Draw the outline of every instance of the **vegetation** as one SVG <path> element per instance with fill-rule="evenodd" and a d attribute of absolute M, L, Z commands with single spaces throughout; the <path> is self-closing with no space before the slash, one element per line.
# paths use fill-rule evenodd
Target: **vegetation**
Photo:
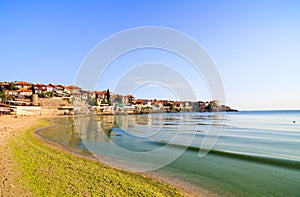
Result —
<path fill-rule="evenodd" d="M 5 94 L 5 93 L 1 87 L 0 90 L 0 101 L 4 101 L 6 97 Z"/>
<path fill-rule="evenodd" d="M 93 106 L 97 106 L 97 100 L 91 97 L 89 97 L 87 101 L 88 105 Z"/>
<path fill-rule="evenodd" d="M 15 85 L 13 82 L 10 82 L 9 85 L 8 90 L 18 90 L 18 87 L 16 86 Z"/>
<path fill-rule="evenodd" d="M 43 98 L 47 97 L 45 96 L 47 95 L 43 92 L 41 93 L 37 93 L 38 97 Z"/>
<path fill-rule="evenodd" d="M 45 92 L 45 97 L 53 97 L 53 92 Z"/>
<path fill-rule="evenodd" d="M 122 102 L 122 95 L 118 94 L 116 96 L 115 102 L 116 100 L 116 104 L 117 103 L 121 104 Z"/>
<path fill-rule="evenodd" d="M 20 181 L 25 187 L 30 189 L 35 196 L 182 196 L 174 188 L 138 174 L 115 169 L 107 166 L 101 163 L 86 159 L 54 147 L 49 146 L 42 142 L 44 141 L 32 133 L 37 129 L 50 124 L 43 118 L 33 127 L 24 134 L 20 135 L 11 142 L 15 163 L 16 161 L 16 170 L 21 171 L 22 175 Z"/>
<path fill-rule="evenodd" d="M 110 93 L 109 89 L 107 89 L 106 96 L 107 104 L 112 105 L 111 98 L 110 97 Z"/>

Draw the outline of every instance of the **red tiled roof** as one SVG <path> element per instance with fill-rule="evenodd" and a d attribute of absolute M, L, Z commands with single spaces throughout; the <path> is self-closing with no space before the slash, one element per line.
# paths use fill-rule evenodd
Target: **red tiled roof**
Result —
<path fill-rule="evenodd" d="M 54 85 L 54 88 L 57 88 L 64 89 L 64 87 L 60 85 Z"/>
<path fill-rule="evenodd" d="M 68 86 L 65 86 L 66 89 L 81 89 L 79 87 L 72 85 Z"/>
<path fill-rule="evenodd" d="M 95 94 L 102 95 L 106 94 L 107 92 L 108 91 L 104 90 L 100 92 L 99 91 L 95 91 Z"/>
<path fill-rule="evenodd" d="M 31 85 L 33 84 L 23 81 L 19 81 L 14 84 L 16 85 Z"/>
<path fill-rule="evenodd" d="M 24 89 L 20 89 L 16 91 L 20 92 L 32 92 L 32 90 Z"/>

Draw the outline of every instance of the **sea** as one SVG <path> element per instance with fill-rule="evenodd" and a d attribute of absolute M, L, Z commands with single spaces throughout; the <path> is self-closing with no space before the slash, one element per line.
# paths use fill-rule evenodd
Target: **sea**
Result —
<path fill-rule="evenodd" d="M 300 196 L 300 110 L 273 110 L 271 111 L 247 111 L 220 113 L 213 112 L 197 113 L 156 113 L 152 114 L 101 116 L 94 115 L 57 118 L 52 120 L 57 126 L 37 131 L 37 134 L 60 144 L 73 153 L 95 158 L 114 167 L 136 172 L 145 172 L 149 171 L 175 178 L 199 188 L 204 188 L 221 196 Z"/>

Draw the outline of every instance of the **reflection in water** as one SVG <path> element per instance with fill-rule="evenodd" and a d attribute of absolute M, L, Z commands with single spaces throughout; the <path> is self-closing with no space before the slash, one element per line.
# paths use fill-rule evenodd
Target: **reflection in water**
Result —
<path fill-rule="evenodd" d="M 57 126 L 48 128 L 43 130 L 40 130 L 37 134 L 52 140 L 59 143 L 60 144 L 71 151 L 82 155 L 90 156 L 92 155 L 87 149 L 82 142 L 81 138 L 78 132 L 78 130 L 74 123 L 74 119 L 70 117 L 65 117 L 67 118 L 58 118 L 52 119 L 52 123 L 53 122 L 58 125 Z"/>
<path fill-rule="evenodd" d="M 198 147 L 202 146 L 202 141 L 207 140 L 214 141 L 219 136 L 212 132 L 213 135 L 205 133 L 209 129 L 212 131 L 218 131 L 221 127 L 214 127 L 210 125 L 213 117 L 215 118 L 219 125 L 223 125 L 218 115 L 205 117 L 205 115 L 194 118 L 195 114 L 185 113 L 162 113 L 160 114 L 121 115 L 116 115 L 98 116 L 94 115 L 86 116 L 76 116 L 75 121 L 79 131 L 82 141 L 88 148 L 92 152 L 96 155 L 101 155 L 101 160 L 105 155 L 118 160 L 129 164 L 124 164 L 126 169 L 128 165 L 134 166 L 137 170 L 139 165 L 143 168 L 151 169 L 159 167 L 173 161 L 184 152 L 186 147 L 192 145 Z M 171 147 L 172 144 L 178 144 L 182 148 Z M 197 135 L 195 140 L 196 133 Z"/>
<path fill-rule="evenodd" d="M 172 140 L 174 134 L 169 132 L 178 133 L 176 132 L 185 133 L 189 133 L 200 132 L 205 133 L 212 126 L 224 126 L 223 121 L 223 116 L 218 114 L 214 115 L 198 115 L 186 113 L 169 114 L 165 114 L 160 114 L 127 115 L 117 115 L 95 116 L 97 115 L 75 117 L 76 127 L 77 125 L 82 140 L 93 142 L 99 141 L 106 142 L 109 140 L 116 141 L 118 135 L 119 136 L 127 135 L 142 138 L 151 138 L 151 140 L 159 140 L 168 141 Z M 185 136 L 184 140 L 186 140 Z"/>
<path fill-rule="evenodd" d="M 121 136 L 129 136 L 135 138 L 143 139 L 149 141 L 170 141 L 174 136 L 167 133 L 174 132 L 188 133 L 198 131 L 205 132 L 211 122 L 216 122 L 220 124 L 220 116 L 216 115 L 199 115 L 184 113 L 186 114 L 181 114 L 154 114 L 132 115 L 123 115 L 89 116 L 75 117 L 75 124 L 73 118 L 61 118 L 53 119 L 53 122 L 59 124 L 59 129 L 53 128 L 45 130 L 42 134 L 70 147 L 84 147 L 82 141 L 97 142 L 107 142 L 110 140 L 118 144 L 120 141 Z M 122 146 L 124 145 L 120 144 L 118 145 Z"/>

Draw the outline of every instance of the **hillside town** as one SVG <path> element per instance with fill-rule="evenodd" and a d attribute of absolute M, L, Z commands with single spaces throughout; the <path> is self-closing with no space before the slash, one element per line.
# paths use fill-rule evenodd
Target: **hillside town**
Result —
<path fill-rule="evenodd" d="M 138 114 L 151 113 L 174 112 L 187 112 L 236 111 L 227 106 L 222 105 L 219 101 L 215 100 L 211 101 L 197 101 L 199 102 L 183 101 L 160 100 L 154 99 L 137 99 L 132 95 L 125 95 L 115 94 L 109 90 L 97 91 L 83 90 L 82 88 L 72 85 L 65 86 L 58 84 L 49 84 L 33 83 L 22 81 L 16 81 L 14 82 L 0 82 L 0 114 L 14 114 L 18 115 L 27 114 L 52 114 L 72 114 L 82 112 L 82 109 L 76 109 L 76 103 L 84 106 L 87 111 L 102 115 L 123 114 Z"/>

